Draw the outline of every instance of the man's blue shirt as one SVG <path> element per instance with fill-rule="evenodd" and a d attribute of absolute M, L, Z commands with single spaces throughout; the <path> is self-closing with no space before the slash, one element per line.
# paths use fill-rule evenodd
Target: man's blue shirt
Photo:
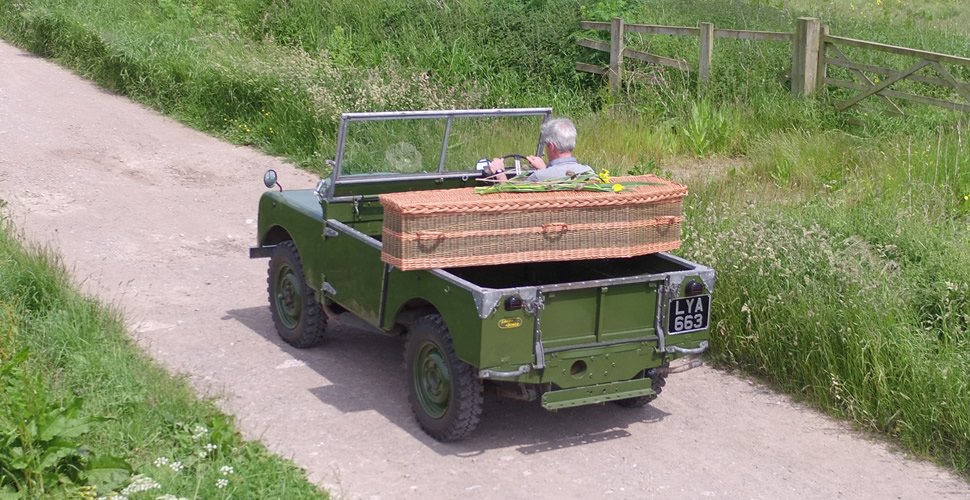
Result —
<path fill-rule="evenodd" d="M 544 181 L 557 178 L 569 177 L 573 175 L 585 173 L 594 173 L 593 169 L 586 165 L 580 164 L 576 158 L 571 156 L 559 158 L 550 162 L 545 169 L 541 169 L 537 170 L 528 176 L 526 180 L 533 181 Z"/>

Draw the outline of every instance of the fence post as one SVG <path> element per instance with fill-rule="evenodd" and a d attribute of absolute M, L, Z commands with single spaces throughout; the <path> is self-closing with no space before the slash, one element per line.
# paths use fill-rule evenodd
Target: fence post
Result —
<path fill-rule="evenodd" d="M 714 36 L 714 23 L 702 22 L 699 24 L 700 44 L 700 52 L 698 74 L 700 84 L 707 84 L 710 80 L 713 50 Z"/>
<path fill-rule="evenodd" d="M 613 93 L 619 93 L 621 89 L 624 42 L 624 23 L 622 18 L 617 17 L 612 20 L 611 31 L 610 57 L 609 76 L 610 88 Z"/>
<path fill-rule="evenodd" d="M 820 31 L 818 43 L 818 63 L 816 75 L 816 81 L 814 89 L 816 91 L 824 90 L 825 86 L 825 80 L 827 77 L 827 57 L 826 42 L 825 38 L 829 35 L 829 25 L 822 25 Z"/>
<path fill-rule="evenodd" d="M 797 26 L 793 43 L 793 53 L 791 77 L 792 81 L 791 90 L 795 96 L 807 96 L 812 94 L 816 88 L 818 67 L 820 24 L 817 18 L 804 18 L 797 19 Z"/>

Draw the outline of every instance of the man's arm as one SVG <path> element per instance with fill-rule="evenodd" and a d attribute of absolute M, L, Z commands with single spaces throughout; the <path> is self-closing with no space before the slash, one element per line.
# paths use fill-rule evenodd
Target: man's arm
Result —
<path fill-rule="evenodd" d="M 546 164 L 542 158 L 538 156 L 526 156 L 527 159 L 531 165 L 537 169 L 542 169 L 546 168 Z"/>
<path fill-rule="evenodd" d="M 487 174 L 489 179 L 502 182 L 507 181 L 507 176 L 504 170 L 504 160 L 501 158 L 494 158 L 489 164 L 488 170 Z"/>

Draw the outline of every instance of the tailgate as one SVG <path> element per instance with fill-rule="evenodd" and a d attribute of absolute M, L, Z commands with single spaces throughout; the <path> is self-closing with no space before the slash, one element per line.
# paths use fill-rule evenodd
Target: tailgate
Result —
<path fill-rule="evenodd" d="M 542 344 L 546 352 L 586 346 L 605 345 L 623 342 L 656 340 L 656 325 L 658 298 L 658 290 L 665 281 L 660 280 L 561 290 L 550 290 L 544 294 L 544 308 L 542 312 Z"/>

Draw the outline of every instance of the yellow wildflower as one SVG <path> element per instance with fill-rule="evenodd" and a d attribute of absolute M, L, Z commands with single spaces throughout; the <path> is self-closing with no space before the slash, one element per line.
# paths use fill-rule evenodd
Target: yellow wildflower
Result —
<path fill-rule="evenodd" d="M 599 172 L 598 177 L 602 183 L 608 183 L 612 180 L 607 169 L 603 169 Z"/>
<path fill-rule="evenodd" d="M 626 188 L 621 184 L 613 184 L 612 190 L 614 191 L 612 192 L 618 193 L 624 190 Z"/>

